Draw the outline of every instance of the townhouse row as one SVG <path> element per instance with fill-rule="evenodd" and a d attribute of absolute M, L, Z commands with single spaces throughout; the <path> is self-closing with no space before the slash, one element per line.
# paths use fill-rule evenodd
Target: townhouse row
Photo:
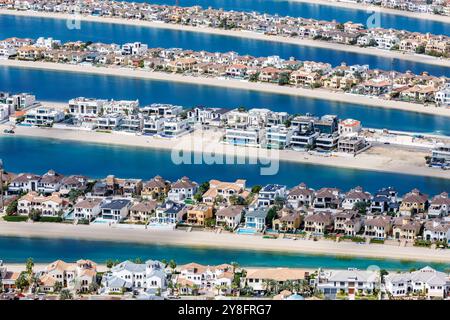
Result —
<path fill-rule="evenodd" d="M 35 41 L 31 39 L 8 38 L 0 41 L 0 48 L 11 48 L 11 54 L 2 57 L 6 59 L 13 59 L 111 67 L 118 66 L 149 71 L 174 73 L 206 77 L 227 78 L 256 82 L 255 81 L 310 89 L 319 88 L 331 91 L 337 91 L 424 104 L 431 103 L 445 107 L 449 106 L 449 87 L 447 78 L 433 76 L 425 72 L 419 75 L 408 71 L 404 73 L 370 69 L 368 65 L 358 65 L 348 66 L 344 64 L 334 67 L 327 63 L 297 60 L 293 57 L 287 60 L 276 56 L 262 57 L 242 56 L 234 52 L 218 53 L 178 49 L 150 48 L 141 42 L 127 43 L 122 45 L 98 43 L 68 42 L 63 44 L 58 40 L 39 38 Z"/>
<path fill-rule="evenodd" d="M 75 263 L 68 263 L 59 259 L 33 274 L 38 281 L 32 285 L 33 289 L 46 294 L 52 294 L 64 288 L 76 293 L 110 295 L 131 294 L 138 297 L 168 297 L 172 295 L 205 295 L 222 296 L 226 295 L 271 296 L 278 300 L 304 300 L 303 294 L 310 296 L 317 290 L 323 298 L 332 299 L 340 298 L 355 299 L 355 297 L 374 296 L 377 300 L 381 297 L 395 299 L 416 296 L 421 296 L 430 299 L 444 299 L 450 295 L 450 277 L 446 273 L 435 270 L 428 266 L 418 270 L 409 272 L 388 272 L 382 275 L 380 271 L 349 268 L 345 270 L 325 270 L 320 268 L 315 271 L 292 268 L 243 268 L 234 264 L 202 265 L 194 262 L 178 266 L 155 260 L 148 260 L 144 262 L 127 260 L 114 265 L 100 275 L 95 262 L 88 260 L 79 260 Z M 17 289 L 15 282 L 21 273 L 8 271 L 0 259 L 0 277 L 3 289 L 11 292 Z"/>
<path fill-rule="evenodd" d="M 400 197 L 394 188 L 384 188 L 373 195 L 357 187 L 345 193 L 336 188 L 324 188 L 314 190 L 302 184 L 290 189 L 283 185 L 271 184 L 261 187 L 248 188 L 245 180 L 239 179 L 234 182 L 211 180 L 201 185 L 185 177 L 171 183 L 158 175 L 150 180 L 118 178 L 112 175 L 100 180 L 92 181 L 82 176 L 63 176 L 51 170 L 42 176 L 25 173 L 17 175 L 6 173 L 3 178 L 8 183 L 7 191 L 10 196 L 8 203 L 17 200 L 17 215 L 29 216 L 37 211 L 41 216 L 58 217 L 90 223 L 117 223 L 124 222 L 173 227 L 180 225 L 215 227 L 246 234 L 281 232 L 295 233 L 302 231 L 315 235 L 337 234 L 350 237 L 361 236 L 372 238 L 411 241 L 422 239 L 427 241 L 447 243 L 450 238 L 450 200 L 446 192 L 432 198 L 416 189 Z"/>

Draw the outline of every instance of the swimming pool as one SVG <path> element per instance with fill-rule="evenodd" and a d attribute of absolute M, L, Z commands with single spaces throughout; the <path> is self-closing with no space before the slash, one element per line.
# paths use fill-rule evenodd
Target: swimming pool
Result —
<path fill-rule="evenodd" d="M 255 235 L 257 233 L 256 229 L 246 228 L 240 228 L 235 232 L 238 234 L 251 235 Z"/>

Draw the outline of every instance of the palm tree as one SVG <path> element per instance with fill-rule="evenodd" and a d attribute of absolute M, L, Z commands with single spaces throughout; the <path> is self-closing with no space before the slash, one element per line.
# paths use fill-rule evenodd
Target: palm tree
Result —
<path fill-rule="evenodd" d="M 33 259 L 32 258 L 28 258 L 26 262 L 26 274 L 27 272 L 29 282 L 31 282 L 32 278 L 34 263 Z"/>
<path fill-rule="evenodd" d="M 233 274 L 237 271 L 235 270 L 239 268 L 239 263 L 234 261 L 230 263 L 233 268 L 232 270 Z"/>
<path fill-rule="evenodd" d="M 59 300 L 71 300 L 73 299 L 73 295 L 68 289 L 64 289 L 62 290 L 61 290 L 59 298 L 61 299 Z"/>
<path fill-rule="evenodd" d="M 177 265 L 175 261 L 173 259 L 169 261 L 169 264 L 168 264 L 171 269 L 171 270 L 173 274 Z"/>

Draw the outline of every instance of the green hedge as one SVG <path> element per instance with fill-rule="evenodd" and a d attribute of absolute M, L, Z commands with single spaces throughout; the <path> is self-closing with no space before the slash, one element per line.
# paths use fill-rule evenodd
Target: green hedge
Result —
<path fill-rule="evenodd" d="M 358 243 L 362 242 L 366 242 L 366 239 L 364 237 L 360 237 L 354 236 L 356 237 L 351 237 L 352 242 L 358 242 Z"/>
<path fill-rule="evenodd" d="M 429 247 L 431 246 L 431 242 L 426 240 L 416 240 L 414 244 L 414 246 L 423 247 Z"/>
<path fill-rule="evenodd" d="M 28 220 L 28 216 L 5 216 L 4 215 L 3 220 L 10 222 L 21 222 L 26 221 Z"/>
<path fill-rule="evenodd" d="M 371 238 L 370 243 L 377 244 L 384 244 L 384 240 L 380 239 L 372 239 Z"/>
<path fill-rule="evenodd" d="M 62 222 L 62 218 L 60 217 L 41 217 L 39 220 L 39 222 Z"/>

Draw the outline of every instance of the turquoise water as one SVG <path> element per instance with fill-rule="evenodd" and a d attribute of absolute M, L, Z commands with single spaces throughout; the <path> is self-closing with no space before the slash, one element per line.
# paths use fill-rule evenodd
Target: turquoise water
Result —
<path fill-rule="evenodd" d="M 336 114 L 341 118 L 355 118 L 361 120 L 364 127 L 373 128 L 384 128 L 404 131 L 450 135 L 450 128 L 448 118 L 380 108 L 368 107 L 362 105 L 343 103 L 285 95 L 198 85 L 118 77 L 36 70 L 18 68 L 0 67 L 0 91 L 23 92 L 31 92 L 36 95 L 39 100 L 66 101 L 74 97 L 80 96 L 110 99 L 134 99 L 138 98 L 143 105 L 155 102 L 178 104 L 187 107 L 192 107 L 200 105 L 214 107 L 235 108 L 241 106 L 249 108 L 268 108 L 275 111 L 284 111 L 292 114 L 299 113 L 310 113 L 318 115 L 329 114 Z"/>
<path fill-rule="evenodd" d="M 79 30 L 71 30 L 66 27 L 66 20 L 8 16 L 0 16 L 0 39 L 11 37 L 25 37 L 36 38 L 41 36 L 50 37 L 64 41 L 70 41 L 81 40 L 85 41 L 112 42 L 121 44 L 126 42 L 141 41 L 152 47 L 161 47 L 165 48 L 174 47 L 196 50 L 205 50 L 215 52 L 235 51 L 241 54 L 248 54 L 256 56 L 263 56 L 278 55 L 284 58 L 295 57 L 301 60 L 309 60 L 327 62 L 335 66 L 343 62 L 350 64 L 369 64 L 371 68 L 404 71 L 410 70 L 416 73 L 427 71 L 431 74 L 438 76 L 450 76 L 450 68 L 429 65 L 416 61 L 407 61 L 333 50 L 257 40 L 253 40 L 183 31 L 169 30 L 100 23 L 82 22 Z"/>
<path fill-rule="evenodd" d="M 277 14 L 281 16 L 286 16 L 310 18 L 321 20 L 335 20 L 341 22 L 353 21 L 359 23 L 366 24 L 368 18 L 372 12 L 368 12 L 364 9 L 360 10 L 348 9 L 309 3 L 304 3 L 287 0 L 179 0 L 179 4 L 186 7 L 190 6 L 199 5 L 205 8 L 211 7 L 216 8 L 222 8 L 226 10 L 265 12 L 271 14 Z M 420 32 L 429 32 L 435 34 L 441 34 L 450 35 L 450 29 L 447 23 L 436 22 L 417 19 L 390 14 L 382 13 L 380 16 L 380 27 L 385 28 L 390 28 Z M 134 2 L 146 2 L 154 4 L 160 4 L 175 5 L 176 0 L 134 0 Z"/>
<path fill-rule="evenodd" d="M 405 193 L 416 187 L 431 195 L 450 190 L 450 180 L 407 175 L 337 168 L 288 162 L 281 162 L 278 174 L 271 176 L 261 176 L 260 171 L 261 165 L 245 164 L 226 165 L 226 164 L 203 165 L 173 164 L 170 151 L 107 145 L 82 143 L 49 139 L 28 138 L 9 136 L 2 136 L 0 140 L 0 158 L 3 158 L 5 169 L 14 172 L 23 172 L 46 173 L 50 168 L 65 174 L 85 174 L 92 177 L 102 178 L 109 174 L 114 174 L 120 177 L 130 177 L 148 179 L 158 174 L 169 180 L 175 180 L 185 175 L 199 182 L 215 179 L 230 181 L 241 178 L 247 179 L 247 185 L 274 183 L 285 184 L 291 187 L 303 181 L 313 188 L 328 187 L 336 187 L 347 190 L 359 185 L 372 192 L 390 185 L 396 187 L 400 193 Z"/>
<path fill-rule="evenodd" d="M 419 268 L 429 265 L 439 270 L 444 270 L 450 266 L 445 264 L 392 260 L 341 257 L 299 254 L 264 252 L 253 251 L 180 247 L 159 245 L 150 245 L 101 241 L 92 241 L 60 239 L 19 238 L 10 237 L 0 237 L 0 258 L 9 263 L 24 263 L 28 257 L 32 257 L 36 263 L 45 263 L 60 259 L 67 261 L 74 261 L 78 259 L 90 259 L 98 263 L 105 263 L 107 259 L 122 260 L 138 258 L 145 259 L 174 259 L 179 265 L 191 262 L 211 265 L 224 263 L 237 262 L 243 266 L 272 267 L 331 268 L 346 268 L 350 267 L 365 269 L 371 266 L 377 266 L 382 269 L 399 270 L 407 270 L 413 268 Z"/>

